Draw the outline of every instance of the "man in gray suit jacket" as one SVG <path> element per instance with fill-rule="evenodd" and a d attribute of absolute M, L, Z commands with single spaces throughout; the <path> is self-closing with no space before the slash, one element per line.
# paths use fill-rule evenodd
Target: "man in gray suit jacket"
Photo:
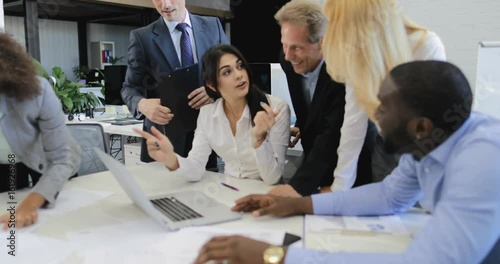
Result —
<path fill-rule="evenodd" d="M 185 6 L 185 0 L 173 0 L 169 1 L 153 0 L 155 6 L 162 18 L 144 27 L 131 31 L 130 36 L 130 43 L 128 51 L 128 67 L 121 94 L 131 113 L 138 119 L 144 119 L 143 131 L 150 131 L 151 126 L 155 126 L 162 131 L 162 127 L 170 122 L 174 116 L 170 109 L 160 104 L 158 80 L 155 76 L 165 76 L 176 69 L 187 65 L 181 65 L 181 38 L 182 32 L 175 27 L 181 23 L 187 23 L 187 32 L 190 38 L 194 63 L 198 63 L 207 49 L 214 45 L 223 43 L 228 44 L 229 42 L 218 19 L 214 17 L 204 17 L 190 14 Z M 191 147 L 194 131 L 170 139 L 177 154 L 186 157 Z M 213 101 L 207 94 L 201 82 L 200 87 L 189 94 L 188 98 L 190 107 L 197 109 Z M 143 140 L 141 151 L 141 161 L 148 162 L 153 161 L 149 156 Z"/>

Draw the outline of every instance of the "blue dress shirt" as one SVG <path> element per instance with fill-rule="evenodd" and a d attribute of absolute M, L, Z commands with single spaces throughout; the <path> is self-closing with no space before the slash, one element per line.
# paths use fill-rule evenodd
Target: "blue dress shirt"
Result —
<path fill-rule="evenodd" d="M 491 117 L 473 112 L 470 118 L 442 144 L 419 161 L 415 160 L 410 154 L 403 155 L 397 168 L 382 182 L 363 186 L 350 190 L 312 196 L 314 214 L 323 215 L 384 215 L 404 212 L 410 208 L 419 200 L 424 209 L 432 213 L 433 217 L 417 235 L 405 251 L 399 254 L 328 253 L 300 248 L 289 248 L 285 263 L 437 263 L 441 264 L 454 263 L 481 263 L 488 255 L 488 263 L 499 263 L 500 239 L 500 121 Z"/>

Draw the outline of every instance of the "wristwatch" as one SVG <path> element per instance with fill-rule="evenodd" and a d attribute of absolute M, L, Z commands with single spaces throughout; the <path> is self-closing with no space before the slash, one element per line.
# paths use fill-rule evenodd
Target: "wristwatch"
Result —
<path fill-rule="evenodd" d="M 267 264 L 278 264 L 283 263 L 284 258 L 285 254 L 283 247 L 275 246 L 270 246 L 264 251 L 263 255 L 264 263 Z"/>

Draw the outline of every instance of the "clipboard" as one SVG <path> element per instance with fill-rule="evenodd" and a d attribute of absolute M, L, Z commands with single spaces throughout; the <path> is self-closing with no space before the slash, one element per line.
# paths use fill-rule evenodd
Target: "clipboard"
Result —
<path fill-rule="evenodd" d="M 200 87 L 198 63 L 187 67 L 177 69 L 170 73 L 162 76 L 162 80 L 159 85 L 158 89 L 160 98 L 161 105 L 169 108 L 174 115 L 174 117 L 164 128 L 163 132 L 167 137 L 172 138 L 186 134 L 187 132 L 194 131 L 196 127 L 199 110 L 191 108 L 188 104 L 189 101 L 187 97 L 192 91 Z"/>

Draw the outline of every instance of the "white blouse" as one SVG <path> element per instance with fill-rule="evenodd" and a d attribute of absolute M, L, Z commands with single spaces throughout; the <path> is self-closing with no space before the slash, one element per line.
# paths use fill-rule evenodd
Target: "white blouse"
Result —
<path fill-rule="evenodd" d="M 341 137 L 338 149 L 338 161 L 337 166 L 334 172 L 334 181 L 331 187 L 332 191 L 351 189 L 356 179 L 356 173 L 358 160 L 364 141 L 368 124 L 368 115 L 358 103 L 352 86 L 347 83 L 346 88 L 344 123 L 341 129 Z M 446 60 L 444 45 L 438 35 L 428 30 L 425 42 L 416 49 L 413 55 L 413 60 Z M 416 32 L 408 37 L 413 48 L 419 43 L 421 36 L 421 32 Z"/>
<path fill-rule="evenodd" d="M 279 110 L 275 124 L 268 132 L 267 137 L 260 147 L 254 149 L 252 145 L 252 122 L 248 105 L 246 106 L 242 115 L 236 125 L 236 132 L 233 137 L 229 122 L 223 110 L 223 98 L 219 99 L 213 103 L 202 107 L 199 114 L 192 147 L 186 159 L 178 155 L 179 168 L 174 172 L 192 181 L 199 181 L 205 172 L 205 166 L 212 149 L 225 161 L 225 169 L 224 173 L 237 178 L 261 179 L 269 185 L 277 183 L 283 175 L 286 151 L 288 147 L 290 132 L 290 109 L 286 102 L 276 96 L 267 95 L 273 110 Z"/>

